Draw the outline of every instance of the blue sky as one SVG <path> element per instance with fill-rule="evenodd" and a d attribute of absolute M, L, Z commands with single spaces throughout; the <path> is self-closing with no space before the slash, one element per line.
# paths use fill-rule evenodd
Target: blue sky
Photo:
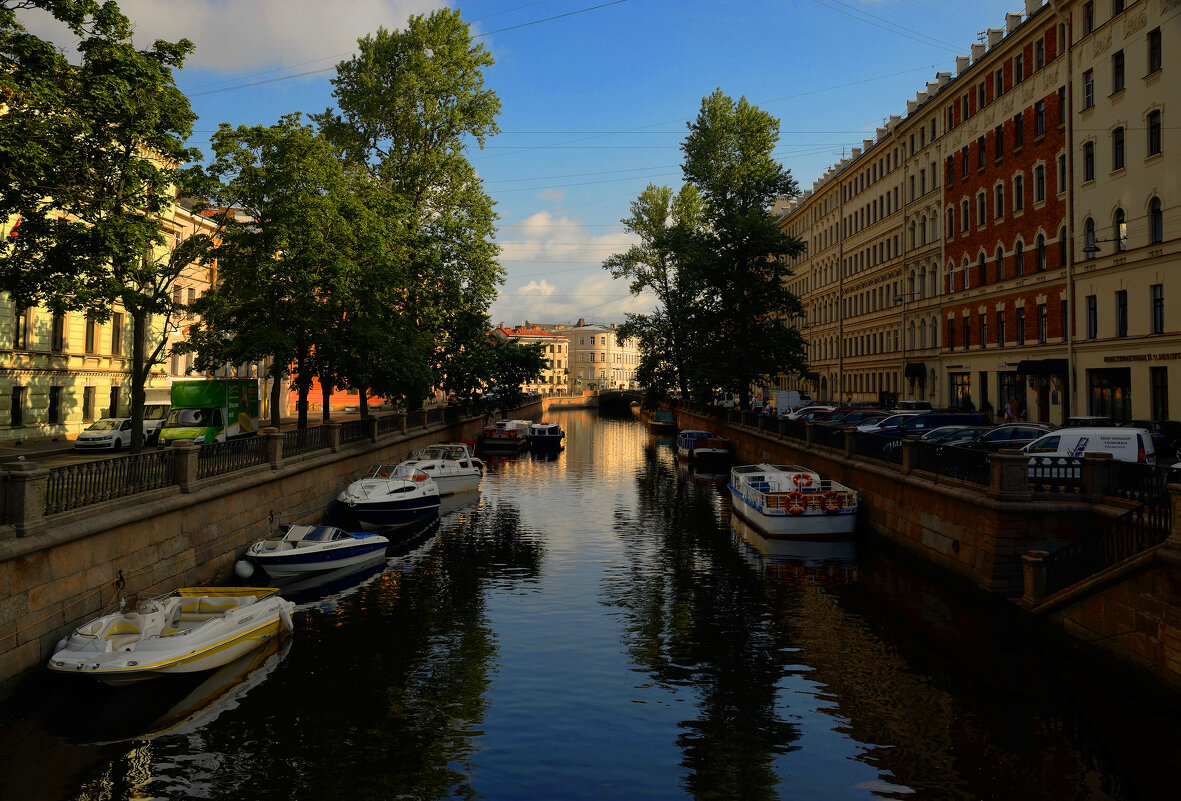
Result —
<path fill-rule="evenodd" d="M 1005 11 L 1023 11 L 1024 0 L 643 0 L 480 0 L 457 6 L 497 63 L 486 72 L 486 84 L 502 98 L 501 134 L 469 154 L 501 216 L 498 238 L 508 278 L 491 312 L 493 323 L 621 321 L 625 312 L 647 309 L 649 300 L 633 298 L 601 268 L 601 261 L 630 242 L 618 222 L 648 183 L 680 185 L 680 144 L 704 97 L 718 88 L 736 98 L 742 96 L 782 121 L 777 156 L 804 189 L 892 114 L 904 114 L 906 101 L 940 70 L 953 71 L 955 55 L 966 55 L 982 30 L 1003 26 Z M 330 80 L 335 64 L 353 53 L 357 39 L 379 27 L 402 28 L 408 16 L 443 5 L 425 0 L 118 0 L 145 40 L 190 38 L 197 47 L 177 81 L 200 116 L 193 144 L 203 145 L 218 124 L 270 124 L 291 111 L 318 112 L 332 104 Z"/>

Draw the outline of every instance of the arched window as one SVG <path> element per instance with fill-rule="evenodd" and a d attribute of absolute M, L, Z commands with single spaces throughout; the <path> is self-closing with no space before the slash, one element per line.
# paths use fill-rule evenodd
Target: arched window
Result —
<path fill-rule="evenodd" d="M 1120 252 L 1125 251 L 1127 247 L 1127 230 L 1125 213 L 1121 208 L 1117 208 L 1113 216 L 1113 231 L 1115 242 L 1115 251 Z"/>
<path fill-rule="evenodd" d="M 961 201 L 961 231 L 967 231 L 969 227 L 969 203 L 967 199 Z"/>
<path fill-rule="evenodd" d="M 970 287 L 969 259 L 965 256 L 962 264 L 963 278 L 963 289 L 968 290 Z"/>
<path fill-rule="evenodd" d="M 1014 256 L 1015 270 L 1015 275 L 1019 277 L 1025 275 L 1024 264 L 1023 242 L 1018 240 L 1015 246 Z"/>
<path fill-rule="evenodd" d="M 1084 224 L 1084 250 L 1086 260 L 1093 260 L 1097 251 L 1096 238 L 1096 229 L 1094 220 L 1091 218 L 1087 218 Z"/>
<path fill-rule="evenodd" d="M 913 320 L 909 323 L 908 340 L 908 347 L 913 350 L 916 346 L 916 325 Z"/>
<path fill-rule="evenodd" d="M 1004 253 L 1003 248 L 998 246 L 995 257 L 995 272 L 997 281 L 1004 281 Z"/>
<path fill-rule="evenodd" d="M 946 273 L 947 274 L 946 291 L 950 293 L 955 291 L 955 266 L 953 262 L 948 262 Z"/>
<path fill-rule="evenodd" d="M 1037 271 L 1041 272 L 1046 269 L 1046 247 L 1044 235 L 1039 234 L 1036 240 L 1036 245 Z"/>
<path fill-rule="evenodd" d="M 987 283 L 986 268 L 986 258 L 983 252 L 981 252 L 978 257 L 977 270 L 977 281 L 978 285 L 982 286 Z"/>
<path fill-rule="evenodd" d="M 928 239 L 928 221 L 926 216 L 924 215 L 921 220 L 920 237 L 920 244 L 926 245 Z"/>
<path fill-rule="evenodd" d="M 1164 239 L 1164 233 L 1162 209 L 1160 198 L 1154 197 L 1149 204 L 1149 244 L 1163 243 Z"/>
<path fill-rule="evenodd" d="M 920 321 L 918 329 L 919 337 L 918 348 L 927 348 L 927 324 L 925 320 Z"/>
<path fill-rule="evenodd" d="M 1065 267 L 1067 262 L 1067 241 L 1066 226 L 1061 226 L 1059 233 L 1059 267 Z"/>
<path fill-rule="evenodd" d="M 910 228 L 910 248 L 913 249 L 917 246 L 917 225 L 912 221 Z"/>
<path fill-rule="evenodd" d="M 955 211 L 953 206 L 948 208 L 947 213 L 947 224 L 946 228 L 948 237 L 953 236 L 955 229 L 954 225 L 955 221 Z"/>

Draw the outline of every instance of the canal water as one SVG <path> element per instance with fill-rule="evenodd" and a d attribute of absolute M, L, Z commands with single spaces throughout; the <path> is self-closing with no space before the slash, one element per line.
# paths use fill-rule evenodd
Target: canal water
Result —
<path fill-rule="evenodd" d="M 492 459 L 480 495 L 449 502 L 440 520 L 390 552 L 388 562 L 318 587 L 288 587 L 298 606 L 293 637 L 214 674 L 115 688 L 44 675 L 0 709 L 0 799 L 284 799 L 1007 799 L 1177 799 L 1181 717 L 1143 688 L 1096 672 L 1065 648 L 1032 632 L 1002 604 L 942 582 L 911 560 L 863 540 L 851 544 L 768 543 L 731 515 L 722 480 L 679 467 L 669 440 L 653 439 L 639 422 L 574 411 L 553 415 L 569 432 L 562 454 Z"/>

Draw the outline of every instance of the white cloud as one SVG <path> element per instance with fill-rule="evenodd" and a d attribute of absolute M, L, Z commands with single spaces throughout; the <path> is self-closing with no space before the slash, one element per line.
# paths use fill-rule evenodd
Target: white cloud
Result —
<path fill-rule="evenodd" d="M 229 73 L 269 66 L 302 66 L 306 70 L 332 66 L 355 51 L 357 39 L 376 31 L 380 25 L 390 29 L 403 28 L 410 14 L 421 14 L 443 5 L 435 0 L 228 0 L 186 0 L 182 2 L 162 2 L 158 0 L 119 0 L 120 9 L 135 25 L 137 46 L 147 46 L 156 39 L 175 40 L 188 37 L 197 47 L 186 63 L 186 67 Z M 44 14 L 30 14 L 21 18 L 37 35 L 52 36 L 61 45 L 57 27 Z"/>

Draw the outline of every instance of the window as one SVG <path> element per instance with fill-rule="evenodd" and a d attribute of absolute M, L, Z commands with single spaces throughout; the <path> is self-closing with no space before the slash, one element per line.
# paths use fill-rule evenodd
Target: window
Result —
<path fill-rule="evenodd" d="M 1162 151 L 1162 126 L 1161 111 L 1157 109 L 1149 112 L 1147 119 L 1148 139 L 1148 156 L 1159 155 Z"/>
<path fill-rule="evenodd" d="M 13 386 L 11 392 L 11 412 L 10 425 L 14 427 L 19 427 L 24 425 L 24 407 L 27 394 L 27 388 L 23 386 Z"/>
<path fill-rule="evenodd" d="M 1002 310 L 998 310 L 996 314 L 997 334 L 997 342 L 998 346 L 1003 347 L 1005 343 L 1005 312 Z"/>
<path fill-rule="evenodd" d="M 1150 201 L 1149 208 L 1149 244 L 1155 244 L 1162 243 L 1164 239 L 1162 208 L 1161 200 L 1155 197 Z"/>
<path fill-rule="evenodd" d="M 119 417 L 120 401 L 120 388 L 117 384 L 110 387 L 109 398 L 109 407 L 107 416 L 114 417 Z"/>
<path fill-rule="evenodd" d="M 118 356 L 123 354 L 123 326 L 124 314 L 116 312 L 112 316 L 112 328 L 111 349 L 112 355 Z"/>
<path fill-rule="evenodd" d="M 1120 127 L 1112 130 L 1112 171 L 1119 170 L 1125 168 L 1125 145 L 1124 128 Z"/>
<path fill-rule="evenodd" d="M 85 327 L 85 353 L 92 354 L 96 352 L 97 342 L 97 325 L 93 317 L 88 314 L 86 318 Z"/>
<path fill-rule="evenodd" d="M 963 324 L 963 333 L 964 341 L 963 346 L 965 350 L 970 347 L 971 331 L 971 323 L 970 318 L 964 317 L 962 322 Z"/>
<path fill-rule="evenodd" d="M 994 131 L 995 151 L 995 156 L 998 160 L 1004 155 L 1004 131 L 1003 126 L 997 126 Z"/>
<path fill-rule="evenodd" d="M 28 350 L 28 337 L 31 312 L 30 308 L 14 309 L 13 350 Z"/>
<path fill-rule="evenodd" d="M 1112 0 L 1112 15 L 1114 16 L 1120 13 L 1124 10 L 1125 5 L 1124 0 Z"/>
<path fill-rule="evenodd" d="M 1023 242 L 1019 241 L 1015 244 L 1014 259 L 1016 274 L 1019 277 L 1025 275 L 1024 264 L 1024 259 Z"/>
<path fill-rule="evenodd" d="M 1127 232 L 1126 217 L 1123 209 L 1117 209 L 1113 216 L 1113 230 L 1115 241 L 1115 248 L 1118 253 L 1127 250 Z"/>
<path fill-rule="evenodd" d="M 1124 53 L 1122 50 L 1112 54 L 1112 94 L 1122 91 L 1125 87 L 1125 60 Z"/>
<path fill-rule="evenodd" d="M 1034 46 L 1034 58 L 1035 70 L 1043 67 L 1045 63 L 1045 45 L 1044 40 L 1038 40 Z"/>
<path fill-rule="evenodd" d="M 61 409 L 61 393 L 62 387 L 58 385 L 49 386 L 47 417 L 47 422 L 52 425 L 63 423 Z"/>
<path fill-rule="evenodd" d="M 977 167 L 982 168 L 986 165 L 986 155 L 985 138 L 982 136 L 977 139 Z"/>
<path fill-rule="evenodd" d="M 1067 263 L 1067 242 L 1066 227 L 1062 226 L 1059 231 L 1059 237 L 1058 241 L 1059 247 L 1059 267 L 1065 267 Z"/>
<path fill-rule="evenodd" d="M 953 237 L 955 229 L 954 225 L 955 217 L 954 207 L 949 207 L 947 211 L 947 224 L 946 228 L 948 238 Z"/>
<path fill-rule="evenodd" d="M 966 120 L 969 116 L 969 112 L 970 108 L 969 103 L 969 95 L 965 94 L 962 98 L 962 111 L 961 115 L 962 119 Z"/>
<path fill-rule="evenodd" d="M 1024 77 L 1024 69 L 1023 54 L 1018 53 L 1014 59 L 1014 83 L 1019 83 L 1023 81 Z"/>
<path fill-rule="evenodd" d="M 981 191 L 977 196 L 977 226 L 983 226 L 986 221 L 986 195 Z"/>
<path fill-rule="evenodd" d="M 1037 304 L 1038 344 L 1045 344 L 1048 340 L 1048 316 L 1046 304 Z"/>
<path fill-rule="evenodd" d="M 1150 286 L 1150 296 L 1151 334 L 1160 334 L 1164 332 L 1164 309 L 1163 284 L 1155 284 Z"/>
<path fill-rule="evenodd" d="M 1161 32 L 1160 28 L 1156 28 L 1148 33 L 1148 74 L 1152 74 L 1160 70 L 1162 66 L 1162 47 Z"/>
<path fill-rule="evenodd" d="M 1083 80 L 1083 108 L 1088 109 L 1094 107 L 1094 79 L 1093 70 L 1088 70 L 1083 73 L 1082 82 Z"/>
<path fill-rule="evenodd" d="M 1045 105 L 1044 101 L 1038 101 L 1035 105 L 1035 136 L 1042 136 L 1045 132 Z"/>
<path fill-rule="evenodd" d="M 977 105 L 978 109 L 982 109 L 986 104 L 986 86 L 985 82 L 981 82 L 978 86 L 977 96 Z"/>
<path fill-rule="evenodd" d="M 1004 253 L 1003 248 L 998 247 L 995 256 L 996 281 L 1000 281 L 1004 280 Z"/>
<path fill-rule="evenodd" d="M 961 175 L 966 177 L 968 175 L 969 167 L 969 148 L 965 146 L 961 152 Z"/>
<path fill-rule="evenodd" d="M 1058 107 L 1058 123 L 1059 127 L 1064 127 L 1066 119 L 1066 97 L 1065 86 L 1059 87 L 1057 95 Z"/>
<path fill-rule="evenodd" d="M 1086 298 L 1086 339 L 1094 339 L 1097 337 L 1097 296 L 1089 294 Z"/>
<path fill-rule="evenodd" d="M 987 327 L 986 316 L 983 312 L 978 315 L 978 328 L 979 344 L 981 348 L 987 347 L 988 342 L 987 337 Z"/>
<path fill-rule="evenodd" d="M 1067 184 L 1066 177 L 1066 157 L 1064 153 L 1058 156 L 1058 177 L 1056 189 L 1057 193 L 1060 194 L 1065 193 Z"/>
<path fill-rule="evenodd" d="M 956 346 L 955 340 L 956 338 L 956 331 L 954 321 L 955 319 L 949 320 L 948 329 L 948 350 L 954 350 Z"/>
<path fill-rule="evenodd" d="M 1014 119 L 1014 148 L 1019 148 L 1023 146 L 1023 113 L 1018 113 Z"/>
<path fill-rule="evenodd" d="M 1023 210 L 1024 206 L 1024 193 L 1023 176 L 1020 174 L 1014 177 L 1014 212 Z"/>
<path fill-rule="evenodd" d="M 1004 186 L 1002 182 L 996 186 L 994 191 L 995 195 L 994 202 L 995 207 L 994 214 L 997 219 L 1002 219 L 1004 212 Z"/>
<path fill-rule="evenodd" d="M 1085 2 L 1082 9 L 1082 35 L 1085 36 L 1093 32 L 1094 28 L 1094 5 L 1093 1 Z"/>
<path fill-rule="evenodd" d="M 1169 416 L 1168 389 L 1168 367 L 1150 367 L 1150 383 L 1152 416 L 1154 420 L 1166 420 Z"/>
<path fill-rule="evenodd" d="M 64 315 L 54 315 L 51 322 L 51 350 L 54 352 L 61 352 L 65 350 L 65 319 Z"/>
<path fill-rule="evenodd" d="M 919 180 L 920 194 L 925 195 L 927 191 L 926 182 L 926 169 L 920 169 L 919 174 Z"/>
<path fill-rule="evenodd" d="M 1026 335 L 1026 317 L 1024 307 L 1018 307 L 1016 310 L 1016 329 L 1017 345 L 1021 346 L 1025 345 Z"/>
<path fill-rule="evenodd" d="M 92 421 L 96 419 L 96 388 L 92 386 L 87 386 L 83 388 L 83 420 L 87 422 Z"/>
<path fill-rule="evenodd" d="M 1083 182 L 1093 181 L 1095 176 L 1094 141 L 1083 142 Z"/>
<path fill-rule="evenodd" d="M 1096 229 L 1094 220 L 1091 218 L 1087 218 L 1084 223 L 1084 251 L 1086 259 L 1090 260 L 1094 259 L 1097 251 L 1096 238 Z"/>
<path fill-rule="evenodd" d="M 1039 234 L 1036 240 L 1036 267 L 1038 272 L 1044 271 L 1047 265 L 1046 252 L 1046 242 L 1044 234 Z"/>
<path fill-rule="evenodd" d="M 1045 169 L 1044 165 L 1040 164 L 1034 168 L 1034 179 L 1035 187 L 1034 191 L 1035 197 L 1035 202 L 1043 202 L 1046 198 L 1046 192 Z"/>
<path fill-rule="evenodd" d="M 967 231 L 969 227 L 969 205 L 966 199 L 961 202 L 961 231 Z"/>
<path fill-rule="evenodd" d="M 1119 290 L 1115 294 L 1116 328 L 1116 336 L 1121 337 L 1126 337 L 1128 332 L 1127 305 L 1127 290 Z"/>

